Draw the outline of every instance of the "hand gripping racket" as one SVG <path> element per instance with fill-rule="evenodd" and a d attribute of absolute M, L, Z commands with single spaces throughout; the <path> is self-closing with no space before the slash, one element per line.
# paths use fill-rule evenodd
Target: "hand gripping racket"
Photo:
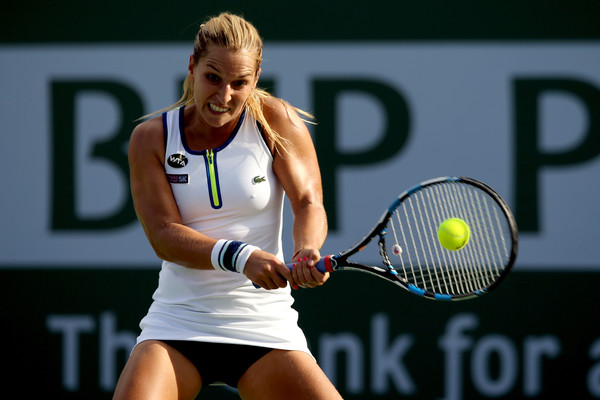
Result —
<path fill-rule="evenodd" d="M 460 177 L 441 177 L 424 182 L 404 192 L 388 207 L 370 232 L 352 247 L 334 255 L 326 255 L 315 266 L 322 272 L 329 271 L 353 270 L 372 274 L 396 284 L 413 293 L 429 299 L 442 300 L 460 300 L 478 297 L 497 287 L 510 271 L 516 259 L 518 243 L 518 232 L 515 220 L 505 201 L 489 186 L 472 178 Z M 449 250 L 442 246 L 438 237 L 439 226 L 449 218 L 460 218 L 467 224 L 470 234 L 467 244 L 459 250 Z M 365 265 L 350 261 L 349 257 L 361 251 L 376 237 L 383 266 Z"/>

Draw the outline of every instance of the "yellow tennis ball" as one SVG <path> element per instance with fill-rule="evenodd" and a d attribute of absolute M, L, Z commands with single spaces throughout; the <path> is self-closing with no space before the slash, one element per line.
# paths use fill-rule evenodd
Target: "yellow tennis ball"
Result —
<path fill-rule="evenodd" d="M 439 241 L 443 247 L 449 250 L 453 250 L 453 251 L 462 249 L 468 242 L 470 237 L 470 230 L 466 222 L 458 218 L 451 218 L 446 220 L 439 226 L 438 233 L 438 237 Z"/>

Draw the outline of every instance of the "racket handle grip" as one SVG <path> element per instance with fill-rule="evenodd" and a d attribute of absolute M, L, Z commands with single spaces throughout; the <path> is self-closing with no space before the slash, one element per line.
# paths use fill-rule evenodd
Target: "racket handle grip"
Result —
<path fill-rule="evenodd" d="M 315 268 L 322 273 L 329 272 L 333 272 L 333 270 L 331 264 L 331 259 L 332 255 L 328 255 L 324 257 L 323 257 L 315 264 Z M 291 271 L 296 263 L 290 263 L 286 265 Z"/>
<path fill-rule="evenodd" d="M 323 257 L 315 264 L 315 268 L 322 273 L 329 272 L 333 272 L 333 269 L 331 263 L 331 259 L 332 255 L 328 255 L 324 257 Z M 294 267 L 295 263 L 290 263 L 286 265 L 290 270 L 291 271 Z M 252 284 L 257 288 L 261 287 L 255 283 Z"/>

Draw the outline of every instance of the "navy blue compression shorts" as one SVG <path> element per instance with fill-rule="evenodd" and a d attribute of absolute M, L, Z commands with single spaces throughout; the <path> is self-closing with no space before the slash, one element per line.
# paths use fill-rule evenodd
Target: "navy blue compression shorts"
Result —
<path fill-rule="evenodd" d="M 181 340 L 161 340 L 165 343 L 174 348 L 187 358 L 197 369 L 201 377 L 203 386 L 212 384 L 218 382 L 222 382 L 232 387 L 237 388 L 238 382 L 250 366 L 272 350 L 272 348 L 268 348 L 244 345 L 233 344 L 215 343 Z"/>

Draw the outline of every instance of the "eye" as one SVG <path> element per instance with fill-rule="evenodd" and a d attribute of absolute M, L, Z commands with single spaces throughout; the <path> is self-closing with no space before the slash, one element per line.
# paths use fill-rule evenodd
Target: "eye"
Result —
<path fill-rule="evenodd" d="M 242 88 L 247 85 L 248 85 L 248 81 L 246 80 L 237 80 L 239 81 L 234 81 L 232 85 L 233 86 L 237 88 Z"/>
<path fill-rule="evenodd" d="M 212 83 L 218 83 L 220 80 L 219 76 L 215 74 L 211 73 L 207 73 L 205 76 L 208 81 Z"/>

